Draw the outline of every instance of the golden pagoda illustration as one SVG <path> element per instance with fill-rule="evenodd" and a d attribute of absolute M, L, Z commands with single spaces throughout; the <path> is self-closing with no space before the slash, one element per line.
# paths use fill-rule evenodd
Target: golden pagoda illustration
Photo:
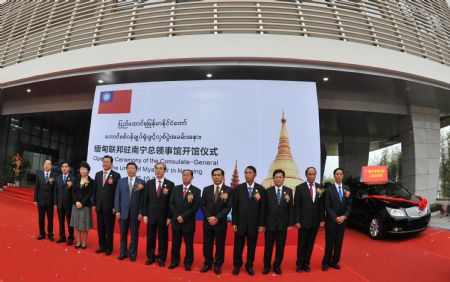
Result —
<path fill-rule="evenodd" d="M 230 187 L 233 188 L 237 187 L 239 184 L 239 176 L 237 164 L 237 160 L 236 159 L 234 171 L 232 177 L 230 184 Z"/>
<path fill-rule="evenodd" d="M 281 122 L 282 123 L 279 140 L 278 152 L 268 171 L 268 175 L 262 183 L 262 187 L 268 188 L 273 185 L 273 179 L 272 175 L 274 170 L 279 169 L 284 170 L 285 174 L 285 178 L 284 185 L 293 189 L 298 185 L 305 181 L 300 178 L 297 165 L 294 160 L 291 153 L 290 148 L 288 134 L 286 128 L 286 119 L 283 111 Z"/>

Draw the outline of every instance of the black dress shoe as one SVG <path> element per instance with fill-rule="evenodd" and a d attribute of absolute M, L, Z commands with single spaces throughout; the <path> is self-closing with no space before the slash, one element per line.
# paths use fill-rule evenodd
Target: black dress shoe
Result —
<path fill-rule="evenodd" d="M 304 268 L 305 272 L 309 273 L 311 270 L 312 269 L 308 266 L 307 266 L 305 267 Z"/>
<path fill-rule="evenodd" d="M 340 265 L 336 263 L 337 264 L 334 263 L 329 265 L 332 266 L 330 267 L 337 269 L 337 270 L 341 269 Z"/>
<path fill-rule="evenodd" d="M 276 267 L 275 269 L 274 267 L 274 272 L 279 275 L 283 274 L 282 273 L 281 268 L 280 267 Z"/>
<path fill-rule="evenodd" d="M 251 276 L 254 276 L 255 274 L 254 269 L 253 271 L 253 267 L 247 267 L 246 269 L 247 273 Z"/>
<path fill-rule="evenodd" d="M 232 272 L 233 275 L 238 275 L 240 271 L 240 267 L 234 267 L 234 268 Z"/>
<path fill-rule="evenodd" d="M 130 257 L 130 261 L 133 262 L 137 261 L 136 260 L 136 257 Z"/>
<path fill-rule="evenodd" d="M 161 259 L 158 260 L 158 264 L 160 267 L 164 267 L 165 265 L 165 261 Z"/>
<path fill-rule="evenodd" d="M 296 272 L 299 273 L 301 273 L 303 271 L 302 268 L 302 267 L 297 266 L 296 268 Z"/>
<path fill-rule="evenodd" d="M 82 245 L 81 248 L 82 249 L 86 249 L 88 247 L 86 245 Z"/>
<path fill-rule="evenodd" d="M 204 265 L 200 270 L 201 273 L 204 273 L 210 270 L 212 267 L 211 265 Z"/>
<path fill-rule="evenodd" d="M 147 259 L 146 263 L 145 261 L 145 265 L 150 265 L 154 263 L 155 261 L 155 259 L 153 258 L 149 259 Z"/>
<path fill-rule="evenodd" d="M 54 237 L 52 236 L 48 236 L 48 240 L 53 242 L 54 241 Z"/>
<path fill-rule="evenodd" d="M 263 269 L 263 270 L 262 274 L 265 275 L 266 275 L 270 272 L 270 268 L 266 267 Z"/>
<path fill-rule="evenodd" d="M 179 264 L 170 264 L 168 267 L 168 269 L 173 269 L 179 266 L 177 265 Z"/>
<path fill-rule="evenodd" d="M 37 238 L 37 240 L 43 240 L 45 237 L 45 235 L 39 235 Z"/>
<path fill-rule="evenodd" d="M 70 238 L 67 242 L 67 246 L 69 246 L 73 245 L 73 240 L 70 240 Z"/>
<path fill-rule="evenodd" d="M 112 254 L 112 250 L 106 250 L 105 253 L 106 256 L 110 256 Z"/>
<path fill-rule="evenodd" d="M 327 271 L 329 267 L 328 265 L 322 265 L 322 271 Z"/>
<path fill-rule="evenodd" d="M 56 243 L 59 243 L 57 244 L 62 243 L 66 242 L 66 239 L 65 238 L 61 238 L 57 240 Z"/>
<path fill-rule="evenodd" d="M 75 244 L 75 249 L 77 249 L 81 248 L 81 244 L 77 244 L 76 246 Z"/>
<path fill-rule="evenodd" d="M 214 266 L 214 270 L 215 274 L 220 275 L 222 271 L 221 270 L 221 266 Z"/>
<path fill-rule="evenodd" d="M 106 251 L 102 248 L 98 248 L 96 251 L 96 253 L 102 253 Z"/>
<path fill-rule="evenodd" d="M 118 260 L 123 260 L 128 256 L 124 255 L 120 255 L 118 258 Z"/>
<path fill-rule="evenodd" d="M 192 268 L 191 265 L 185 265 L 185 271 L 191 271 Z"/>

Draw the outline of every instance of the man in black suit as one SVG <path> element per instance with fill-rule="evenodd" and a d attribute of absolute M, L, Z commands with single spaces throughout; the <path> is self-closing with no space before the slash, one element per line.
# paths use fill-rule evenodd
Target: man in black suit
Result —
<path fill-rule="evenodd" d="M 183 237 L 186 249 L 184 261 L 185 270 L 190 271 L 191 270 L 194 258 L 194 252 L 193 243 L 196 224 L 195 220 L 197 211 L 200 205 L 201 199 L 201 190 L 191 184 L 193 177 L 193 171 L 189 169 L 184 169 L 182 175 L 182 185 L 175 186 L 170 197 L 170 204 L 169 204 L 172 217 L 172 238 L 171 263 L 168 269 L 172 269 L 178 266 L 180 261 L 180 251 Z"/>
<path fill-rule="evenodd" d="M 272 255 L 274 243 L 276 242 L 276 248 L 275 259 L 273 265 L 273 269 L 275 273 L 280 275 L 282 274 L 281 265 L 284 255 L 284 251 L 287 234 L 287 230 L 292 228 L 294 221 L 294 213 L 293 194 L 291 189 L 283 185 L 285 177 L 285 172 L 280 169 L 276 169 L 273 173 L 273 178 L 274 186 L 272 186 L 266 190 L 266 218 L 265 222 L 266 226 L 265 237 L 264 262 L 264 267 L 263 274 L 267 274 L 270 272 Z"/>
<path fill-rule="evenodd" d="M 232 193 L 231 188 L 223 184 L 224 176 L 224 171 L 219 168 L 213 169 L 211 174 L 212 176 L 213 184 L 204 188 L 202 198 L 201 208 L 204 216 L 203 227 L 203 245 L 204 265 L 200 271 L 203 273 L 209 271 L 214 263 L 214 271 L 216 274 L 220 274 L 222 265 L 224 261 L 225 245 L 227 226 L 227 216 L 231 209 L 232 205 Z M 215 240 L 216 248 L 215 257 L 213 257 L 213 250 L 214 242 Z"/>
<path fill-rule="evenodd" d="M 118 258 L 119 260 L 123 260 L 128 256 L 132 262 L 136 261 L 138 244 L 138 236 L 142 210 L 142 197 L 143 199 L 145 181 L 135 176 L 138 170 L 136 163 L 131 162 L 126 164 L 127 172 L 127 177 L 121 178 L 118 183 L 115 195 L 115 205 L 116 217 L 118 218 L 120 226 L 120 254 Z M 128 232 L 129 230 L 131 234 L 130 247 L 127 246 Z"/>
<path fill-rule="evenodd" d="M 324 195 L 324 189 L 317 183 L 315 183 L 316 175 L 316 169 L 313 167 L 309 167 L 305 170 L 305 174 L 307 181 L 297 186 L 295 194 L 295 224 L 298 229 L 297 264 L 296 270 L 299 272 L 305 271 L 310 273 L 310 261 L 317 233 L 320 225 L 324 218 L 324 207 L 323 203 Z"/>
<path fill-rule="evenodd" d="M 247 239 L 247 260 L 245 268 L 249 275 L 253 276 L 255 273 L 253 269 L 258 233 L 264 231 L 265 221 L 265 210 L 264 206 L 265 200 L 265 189 L 259 184 L 254 182 L 256 175 L 256 169 L 252 166 L 248 166 L 245 170 L 245 176 L 246 182 L 239 185 L 234 189 L 233 201 L 232 224 L 233 230 L 235 234 L 233 256 L 233 275 L 238 275 L 243 263 L 242 255 L 245 244 L 245 239 Z"/>
<path fill-rule="evenodd" d="M 112 254 L 113 248 L 113 241 L 115 220 L 114 199 L 118 181 L 121 177 L 119 173 L 112 170 L 113 159 L 111 156 L 105 155 L 102 159 L 102 164 L 103 170 L 96 173 L 94 182 L 93 201 L 93 208 L 97 213 L 97 227 L 99 246 L 95 253 L 105 253 L 107 256 Z"/>
<path fill-rule="evenodd" d="M 326 243 L 324 256 L 322 262 L 322 270 L 327 271 L 330 266 L 336 269 L 341 269 L 339 263 L 344 236 L 346 221 L 350 214 L 351 210 L 351 201 L 350 192 L 348 186 L 342 183 L 344 174 L 343 168 L 336 168 L 333 173 L 336 184 L 328 186 L 325 196 L 325 203 L 324 203 L 326 212 L 325 229 L 325 243 Z"/>
<path fill-rule="evenodd" d="M 65 222 L 67 222 L 68 229 L 69 233 L 67 240 L 67 245 L 73 245 L 74 237 L 74 228 L 70 226 L 70 222 L 73 202 L 72 199 L 72 195 L 73 175 L 69 174 L 70 168 L 68 162 L 63 161 L 60 165 L 61 171 L 62 173 L 57 176 L 56 179 L 54 195 L 54 205 L 57 207 L 59 224 L 59 240 L 56 241 L 56 243 L 61 243 L 66 242 L 65 227 Z"/>
<path fill-rule="evenodd" d="M 45 215 L 47 215 L 47 236 L 50 241 L 54 241 L 53 226 L 54 202 L 54 191 L 55 181 L 56 175 L 51 171 L 52 165 L 50 160 L 45 160 L 43 167 L 43 171 L 39 170 L 36 174 L 36 181 L 34 195 L 34 205 L 38 207 L 39 229 L 39 235 L 36 239 L 40 240 L 44 239 L 46 235 L 45 232 Z"/>
<path fill-rule="evenodd" d="M 169 206 L 169 202 L 174 183 L 164 177 L 167 168 L 164 163 L 157 163 L 155 166 L 155 174 L 156 178 L 149 180 L 146 185 L 143 203 L 144 212 L 143 210 L 144 221 L 147 225 L 147 258 L 146 265 L 152 265 L 158 258 L 158 265 L 162 267 L 165 266 L 168 246 L 168 226 L 171 221 Z M 156 238 L 158 235 L 158 253 L 155 257 Z"/>

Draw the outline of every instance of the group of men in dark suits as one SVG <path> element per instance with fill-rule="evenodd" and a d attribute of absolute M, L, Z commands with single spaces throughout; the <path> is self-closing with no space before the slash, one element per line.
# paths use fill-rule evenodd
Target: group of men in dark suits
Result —
<path fill-rule="evenodd" d="M 128 257 L 132 261 L 136 261 L 139 229 L 141 218 L 147 225 L 146 265 L 157 264 L 163 268 L 166 262 L 168 246 L 168 228 L 171 222 L 172 242 L 170 269 L 178 267 L 180 263 L 180 251 L 183 240 L 185 244 L 186 252 L 183 263 L 186 271 L 190 271 L 194 260 L 193 240 L 196 226 L 195 221 L 197 210 L 201 208 L 203 215 L 203 249 L 204 263 L 201 272 L 206 272 L 213 268 L 216 275 L 221 273 L 225 255 L 225 242 L 227 230 L 227 216 L 232 209 L 232 227 L 235 234 L 233 256 L 233 275 L 238 275 L 243 264 L 242 252 L 247 242 L 247 253 L 245 269 L 250 276 L 255 274 L 253 267 L 258 236 L 261 231 L 265 233 L 264 262 L 263 274 L 267 274 L 272 270 L 277 274 L 282 274 L 281 267 L 288 230 L 294 227 L 298 228 L 298 242 L 296 268 L 297 272 L 311 272 L 310 261 L 316 236 L 320 225 L 325 221 L 325 235 L 326 243 L 325 252 L 322 262 L 322 270 L 326 271 L 330 267 L 340 269 L 339 263 L 346 222 L 351 210 L 351 200 L 347 186 L 343 184 L 343 169 L 337 168 L 334 172 L 335 183 L 326 190 L 316 182 L 316 168 L 308 167 L 305 172 L 307 181 L 297 186 L 294 194 L 291 188 L 284 186 L 285 172 L 280 169 L 275 170 L 272 175 L 274 185 L 266 189 L 254 181 L 256 176 L 256 169 L 249 165 L 245 170 L 245 182 L 232 189 L 224 184 L 224 171 L 219 168 L 213 169 L 211 173 L 213 184 L 204 188 L 202 194 L 199 188 L 192 185 L 193 171 L 185 168 L 182 173 L 182 184 L 175 186 L 173 182 L 165 178 L 166 165 L 160 162 L 155 165 L 155 178 L 146 182 L 136 176 L 139 167 L 133 162 L 127 164 L 127 176 L 122 178 L 119 173 L 112 170 L 113 157 L 105 155 L 102 160 L 103 170 L 96 173 L 93 197 L 94 209 L 97 213 L 99 247 L 96 252 L 111 255 L 113 251 L 113 241 L 115 217 L 120 223 L 120 253 L 118 259 L 122 260 Z M 48 220 L 47 237 L 53 241 L 53 203 L 58 210 L 60 233 L 59 243 L 65 242 L 69 245 L 73 244 L 73 228 L 69 227 L 71 208 L 71 193 L 68 193 L 73 177 L 69 172 L 69 163 L 61 162 L 61 174 L 55 175 L 51 171 L 51 161 L 45 161 L 43 171 L 38 172 L 35 193 L 35 204 L 38 208 L 39 220 L 39 240 L 45 238 L 45 214 Z M 65 221 L 67 222 L 69 237 L 65 237 Z M 129 247 L 127 238 L 129 230 L 132 235 Z M 272 256 L 275 245 L 275 257 L 272 263 Z M 156 241 L 158 241 L 158 248 L 156 253 Z"/>
<path fill-rule="evenodd" d="M 70 222 L 72 207 L 72 194 L 69 189 L 74 177 L 69 172 L 70 168 L 68 162 L 62 162 L 60 168 L 62 173 L 58 174 L 53 170 L 51 160 L 45 160 L 43 166 L 43 170 L 38 170 L 36 174 L 36 179 L 34 195 L 34 204 L 38 209 L 39 231 L 38 240 L 42 240 L 47 236 L 48 240 L 54 241 L 53 224 L 54 209 L 57 209 L 59 228 L 59 239 L 55 242 L 60 243 L 67 242 L 67 245 L 73 245 L 74 237 L 74 229 L 70 226 Z M 47 235 L 45 232 L 45 217 L 47 217 Z M 68 237 L 66 237 L 65 228 L 66 224 L 68 229 Z"/>

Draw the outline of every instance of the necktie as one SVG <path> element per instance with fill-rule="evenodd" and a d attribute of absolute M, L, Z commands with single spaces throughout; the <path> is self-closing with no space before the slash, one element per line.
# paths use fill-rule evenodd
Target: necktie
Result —
<path fill-rule="evenodd" d="M 310 183 L 309 184 L 310 195 L 314 203 L 313 192 L 313 185 L 314 184 Z"/>
<path fill-rule="evenodd" d="M 277 203 L 280 204 L 281 200 L 281 189 L 279 188 L 277 188 L 276 196 L 277 198 Z"/>
<path fill-rule="evenodd" d="M 248 187 L 248 194 L 250 200 L 252 196 L 253 187 L 252 189 L 252 187 Z"/>
<path fill-rule="evenodd" d="M 133 188 L 133 184 L 132 182 L 133 178 L 130 177 L 129 180 L 128 185 L 129 191 L 129 195 L 131 199 L 131 196 Z"/>
<path fill-rule="evenodd" d="M 159 198 L 161 193 L 161 187 L 162 189 L 161 185 L 161 181 L 158 181 L 157 193 L 157 197 Z"/>
<path fill-rule="evenodd" d="M 338 190 L 340 202 L 342 202 L 343 196 L 342 188 L 340 184 L 338 187 Z"/>
<path fill-rule="evenodd" d="M 184 186 L 183 191 L 183 198 L 185 198 L 187 192 L 187 188 L 188 187 Z"/>
<path fill-rule="evenodd" d="M 220 187 L 218 186 L 216 186 L 216 189 L 214 195 L 214 201 L 217 202 L 219 194 Z"/>
<path fill-rule="evenodd" d="M 66 184 L 67 180 L 67 176 L 64 176 L 63 179 L 64 184 Z"/>
<path fill-rule="evenodd" d="M 104 171 L 103 178 L 103 184 L 104 186 L 106 181 L 107 175 L 107 171 Z"/>
<path fill-rule="evenodd" d="M 49 176 L 47 172 L 45 174 L 45 179 L 47 183 L 48 181 Z"/>

